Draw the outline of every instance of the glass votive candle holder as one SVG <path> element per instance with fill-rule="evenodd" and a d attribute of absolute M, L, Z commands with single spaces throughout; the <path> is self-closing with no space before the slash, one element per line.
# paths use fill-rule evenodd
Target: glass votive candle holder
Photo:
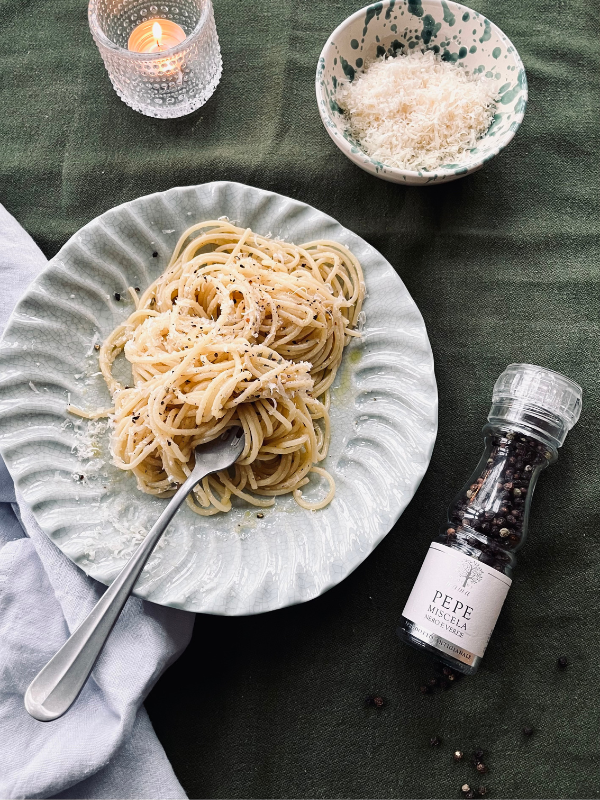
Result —
<path fill-rule="evenodd" d="M 115 90 L 121 99 L 132 108 L 145 115 L 158 118 L 176 118 L 190 113 L 204 104 L 215 91 L 222 73 L 222 61 L 211 0 L 177 0 L 172 4 L 155 4 L 138 0 L 90 0 L 88 8 L 89 25 Z"/>

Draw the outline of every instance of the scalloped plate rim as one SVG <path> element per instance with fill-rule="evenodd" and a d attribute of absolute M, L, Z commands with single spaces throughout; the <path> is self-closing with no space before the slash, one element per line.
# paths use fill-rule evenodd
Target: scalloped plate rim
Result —
<path fill-rule="evenodd" d="M 417 479 L 413 479 L 409 496 L 394 518 L 396 522 L 416 492 L 428 467 L 436 440 L 438 401 L 433 355 L 422 316 L 401 278 L 389 263 L 376 249 L 360 236 L 344 226 L 333 217 L 302 201 L 274 192 L 234 181 L 219 180 L 201 184 L 172 187 L 167 190 L 159 191 L 124 202 L 105 211 L 77 230 L 67 241 L 30 284 L 10 315 L 0 343 L 7 339 L 20 312 L 29 299 L 31 293 L 45 277 L 52 279 L 53 270 L 60 269 L 61 256 L 73 245 L 80 234 L 94 228 L 101 219 L 137 204 L 175 195 L 179 192 L 206 191 L 233 186 L 243 191 L 249 191 L 294 204 L 303 210 L 307 210 L 327 222 L 336 226 L 341 232 L 357 239 L 389 268 L 391 274 L 403 288 L 412 306 L 412 312 L 418 315 L 428 350 L 432 396 L 428 398 L 430 405 L 430 414 L 427 420 L 431 425 L 427 443 L 421 450 L 422 468 Z M 258 610 L 247 608 L 233 611 L 214 608 L 193 608 L 174 600 L 166 602 L 149 597 L 145 591 L 134 590 L 133 595 L 166 606 L 216 615 L 233 616 L 250 615 L 286 607 L 313 599 L 337 585 L 364 561 L 393 527 L 393 523 L 386 527 L 379 526 L 379 530 L 369 543 L 369 549 L 353 562 L 342 577 L 331 576 L 330 580 L 323 582 L 316 593 L 301 598 L 295 597 L 288 591 L 282 603 L 278 601 L 270 607 Z M 12 448 L 12 444 L 7 445 L 0 437 L 0 453 L 5 459 L 6 466 L 20 492 L 22 487 L 19 474 L 15 475 L 16 467 L 8 450 Z M 41 525 L 34 511 L 34 517 L 44 532 L 61 551 L 61 546 Z M 77 566 L 89 575 L 90 571 L 66 554 Z M 98 581 L 108 586 L 111 582 L 91 574 Z M 0 352 L 0 367 L 4 358 L 4 353 Z"/>

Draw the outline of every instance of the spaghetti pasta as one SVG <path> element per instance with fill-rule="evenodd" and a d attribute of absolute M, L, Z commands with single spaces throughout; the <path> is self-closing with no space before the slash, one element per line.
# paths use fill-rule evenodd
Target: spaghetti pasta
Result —
<path fill-rule="evenodd" d="M 233 468 L 205 477 L 187 501 L 200 516 L 229 511 L 233 495 L 261 508 L 274 504 L 274 496 L 290 493 L 303 508 L 320 509 L 334 498 L 334 479 L 318 465 L 326 456 L 330 440 L 329 393 L 345 347 L 353 336 L 364 297 L 362 270 L 357 259 L 343 244 L 319 239 L 300 246 L 264 237 L 220 219 L 195 224 L 181 235 L 166 271 L 143 292 L 129 318 L 112 332 L 100 349 L 100 368 L 113 398 L 114 428 L 110 445 L 115 465 L 134 474 L 141 491 L 169 497 L 192 471 L 195 446 L 213 440 L 233 424 L 244 427 L 246 448 Z M 311 470 L 330 482 L 326 497 L 312 504 L 301 495 Z M 113 375 L 112 364 L 121 351 L 131 365 L 134 387 L 124 387 Z"/>

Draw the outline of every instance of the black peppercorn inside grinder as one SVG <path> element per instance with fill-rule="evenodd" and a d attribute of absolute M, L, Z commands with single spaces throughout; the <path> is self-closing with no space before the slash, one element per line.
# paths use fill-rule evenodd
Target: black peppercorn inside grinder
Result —
<path fill-rule="evenodd" d="M 478 466 L 449 509 L 448 520 L 432 543 L 405 607 L 397 633 L 403 641 L 436 655 L 442 662 L 463 673 L 474 674 L 478 668 L 509 588 L 517 551 L 525 541 L 532 495 L 539 473 L 555 460 L 568 432 L 578 420 L 581 411 L 582 391 L 578 385 L 559 373 L 529 364 L 510 364 L 495 383 L 488 424 L 484 428 L 485 448 Z"/>

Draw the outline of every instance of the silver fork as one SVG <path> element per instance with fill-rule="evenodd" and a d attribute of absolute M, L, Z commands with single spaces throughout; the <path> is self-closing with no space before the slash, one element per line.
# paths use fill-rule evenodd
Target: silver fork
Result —
<path fill-rule="evenodd" d="M 91 672 L 97 659 L 133 588 L 148 559 L 171 520 L 189 493 L 200 480 L 212 473 L 230 467 L 243 452 L 245 441 L 243 430 L 237 427 L 228 430 L 216 440 L 197 447 L 195 451 L 196 463 L 191 475 L 174 495 L 142 543 L 92 610 L 61 648 L 32 681 L 25 694 L 25 708 L 31 716 L 40 721 L 51 721 L 63 715 L 75 701 Z"/>

